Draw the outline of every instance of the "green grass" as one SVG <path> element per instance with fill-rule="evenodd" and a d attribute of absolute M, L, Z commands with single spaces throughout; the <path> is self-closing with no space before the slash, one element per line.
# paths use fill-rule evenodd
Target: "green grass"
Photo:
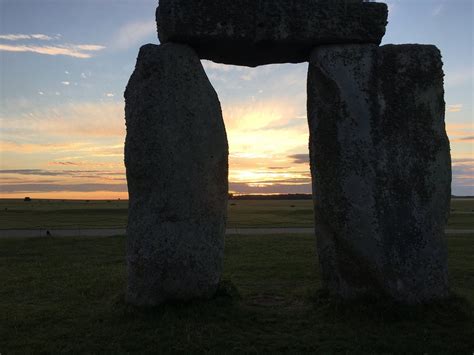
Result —
<path fill-rule="evenodd" d="M 34 200 L 30 202 L 24 202 L 20 200 L 0 200 L 0 229 L 20 229 L 39 228 L 43 229 L 60 228 L 106 228 L 125 227 L 127 222 L 127 201 L 69 201 L 47 200 Z M 233 200 L 229 202 L 228 227 L 232 228 L 265 227 L 310 227 L 314 226 L 312 201 L 247 201 Z M 453 199 L 452 204 L 452 209 L 448 227 L 452 229 L 474 229 L 474 199 Z"/>
<path fill-rule="evenodd" d="M 218 297 L 212 301 L 167 305 L 155 309 L 139 310 L 125 305 L 122 300 L 125 282 L 124 237 L 92 239 L 85 238 L 0 240 L 0 272 L 2 279 L 0 290 L 0 350 L 1 354 L 20 353 L 56 353 L 60 352 L 105 353 L 151 352 L 212 353 L 218 354 L 234 352 L 259 353 L 292 352 L 351 353 L 416 353 L 435 354 L 442 353 L 471 354 L 474 349 L 472 305 L 474 301 L 474 235 L 448 238 L 450 268 L 453 290 L 460 296 L 442 304 L 420 307 L 403 307 L 391 304 L 366 302 L 343 305 L 318 292 L 321 282 L 317 263 L 314 238 L 310 236 L 243 236 L 227 238 L 224 277 L 228 289 L 236 288 L 240 298 L 223 288 Z"/>

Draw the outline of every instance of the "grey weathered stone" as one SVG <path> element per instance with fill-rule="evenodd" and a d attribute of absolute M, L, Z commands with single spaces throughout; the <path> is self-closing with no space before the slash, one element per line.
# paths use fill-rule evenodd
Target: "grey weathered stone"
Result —
<path fill-rule="evenodd" d="M 365 3 L 360 0 L 224 0 L 217 1 L 201 0 L 161 0 L 156 15 L 158 27 L 158 32 L 161 43 L 173 42 L 190 44 L 202 58 L 228 64 L 255 66 L 272 63 L 296 63 L 308 61 L 312 48 L 323 44 L 380 43 L 385 31 L 388 13 L 386 3 Z"/>
<path fill-rule="evenodd" d="M 441 55 L 435 46 L 407 45 L 377 47 L 373 45 L 348 45 L 344 46 L 325 46 L 314 50 L 311 57 L 308 78 L 308 117 L 310 128 L 310 147 L 318 249 L 325 285 L 332 293 L 347 299 L 370 295 L 384 295 L 403 303 L 419 303 L 446 297 L 449 293 L 447 266 L 447 252 L 444 239 L 444 228 L 448 217 L 450 200 L 451 167 L 449 142 L 445 130 L 444 113 L 445 109 Z"/>
<path fill-rule="evenodd" d="M 129 218 L 127 230 L 127 258 L 128 274 L 127 301 L 137 305 L 156 305 L 168 300 L 186 300 L 212 297 L 220 280 L 223 259 L 225 226 L 228 192 L 228 146 L 219 100 L 204 71 L 197 55 L 191 48 L 183 45 L 166 44 L 161 46 L 146 45 L 141 48 L 136 67 L 125 92 L 127 133 L 125 153 L 129 194 Z"/>

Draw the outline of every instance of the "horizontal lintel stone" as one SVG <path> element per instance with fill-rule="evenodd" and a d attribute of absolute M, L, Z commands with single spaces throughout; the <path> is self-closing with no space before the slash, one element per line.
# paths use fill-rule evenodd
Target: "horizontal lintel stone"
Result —
<path fill-rule="evenodd" d="M 223 0 L 216 1 L 201 0 L 161 0 L 156 13 L 159 40 L 163 43 L 173 42 L 187 44 L 194 48 L 201 58 L 227 64 L 241 65 L 253 67 L 273 63 L 298 63 L 308 61 L 311 52 L 316 46 L 328 44 L 380 44 L 386 28 L 388 12 L 387 5 L 383 3 L 364 2 L 360 0 Z"/>

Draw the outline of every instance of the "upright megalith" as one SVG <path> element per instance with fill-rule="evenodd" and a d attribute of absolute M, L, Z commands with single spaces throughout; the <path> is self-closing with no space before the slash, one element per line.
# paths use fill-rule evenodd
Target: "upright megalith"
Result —
<path fill-rule="evenodd" d="M 311 55 L 308 79 L 308 117 L 310 128 L 310 149 L 318 249 L 325 285 L 332 293 L 347 299 L 370 295 L 384 295 L 403 303 L 419 303 L 443 298 L 448 295 L 447 252 L 444 237 L 444 230 L 449 211 L 451 174 L 449 142 L 445 130 L 443 76 L 441 55 L 435 46 L 407 45 L 377 47 L 373 45 L 336 46 L 317 47 Z"/>
<path fill-rule="evenodd" d="M 163 43 L 171 42 L 184 43 L 193 47 L 202 58 L 228 64 L 255 66 L 272 63 L 296 63 L 308 61 L 312 49 L 316 46 L 324 44 L 374 43 L 379 44 L 385 32 L 388 14 L 387 5 L 382 3 L 368 3 L 361 0 L 221 0 L 217 1 L 201 0 L 160 0 L 156 15 L 159 39 Z"/>
<path fill-rule="evenodd" d="M 127 230 L 127 260 L 128 274 L 127 301 L 136 305 L 156 305 L 168 300 L 186 300 L 212 297 L 220 281 L 223 259 L 228 190 L 228 145 L 219 101 L 203 69 L 198 56 L 191 48 L 183 45 L 166 44 L 160 46 L 147 44 L 141 48 L 135 70 L 125 91 L 127 133 L 125 151 L 125 157 L 129 194 L 129 218 Z"/>

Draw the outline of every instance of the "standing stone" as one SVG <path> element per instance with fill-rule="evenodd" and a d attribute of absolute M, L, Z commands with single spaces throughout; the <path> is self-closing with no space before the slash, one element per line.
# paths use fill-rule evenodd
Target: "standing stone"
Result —
<path fill-rule="evenodd" d="M 271 63 L 293 63 L 308 62 L 311 51 L 316 46 L 326 44 L 372 43 L 379 44 L 385 33 L 388 13 L 387 5 L 382 3 L 370 3 L 359 0 L 221 0 L 217 1 L 203 0 L 160 0 L 156 15 L 160 43 L 172 42 L 188 44 L 194 48 L 200 57 L 222 63 L 249 66 L 253 67 Z"/>
<path fill-rule="evenodd" d="M 136 305 L 157 305 L 168 300 L 186 300 L 211 297 L 217 289 L 222 270 L 228 191 L 228 145 L 219 100 L 205 73 L 198 57 L 192 49 L 184 45 L 168 44 L 158 46 L 149 44 L 141 47 L 135 70 L 125 91 L 127 133 L 125 151 L 129 197 L 129 220 L 127 230 L 127 258 L 128 274 L 127 301 Z"/>
<path fill-rule="evenodd" d="M 444 239 L 444 230 L 449 212 L 451 176 L 450 148 L 445 129 L 444 114 L 445 110 L 442 63 L 439 50 L 435 46 L 407 45 L 378 47 L 374 45 L 323 46 L 314 50 L 311 57 L 308 78 L 308 115 L 310 130 L 310 150 L 318 250 L 325 287 L 334 294 L 349 299 L 365 296 L 387 296 L 396 301 L 406 303 L 420 303 L 443 298 L 449 295 L 446 246 Z"/>

